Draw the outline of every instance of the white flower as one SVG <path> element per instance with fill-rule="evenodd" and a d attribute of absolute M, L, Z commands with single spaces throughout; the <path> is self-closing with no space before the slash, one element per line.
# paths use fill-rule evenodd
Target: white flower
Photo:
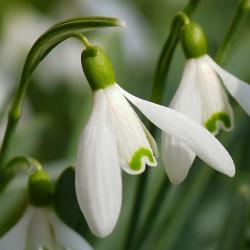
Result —
<path fill-rule="evenodd" d="M 203 160 L 208 164 L 220 171 L 230 176 L 234 175 L 235 170 L 233 161 L 228 153 L 216 138 L 200 125 L 176 111 L 141 99 L 134 96 L 125 91 L 117 84 L 110 85 L 93 91 L 93 110 L 89 121 L 81 137 L 80 142 L 76 167 L 76 191 L 79 204 L 91 229 L 96 236 L 104 237 L 111 233 L 117 221 L 121 207 L 122 197 L 122 182 L 120 165 L 124 171 L 130 174 L 138 174 L 144 171 L 146 164 L 153 167 L 156 166 L 157 148 L 155 141 L 143 124 L 127 100 L 134 104 L 150 121 L 169 135 L 181 141 L 190 148 Z"/>
<path fill-rule="evenodd" d="M 207 54 L 196 59 L 191 59 L 187 60 L 181 82 L 175 95 L 171 102 L 170 107 L 182 113 L 199 123 L 203 125 L 216 136 L 220 129 L 229 130 L 233 129 L 233 112 L 226 93 L 222 85 L 222 82 L 229 92 L 238 102 L 246 112 L 250 116 L 250 85 L 238 79 L 218 66 Z M 162 133 L 162 147 L 163 159 L 166 171 L 172 183 L 178 184 L 185 179 L 197 153 L 188 145 L 182 141 L 177 139 L 166 133 Z M 225 173 L 225 172 L 215 166 L 210 164 L 214 168 L 219 171 Z M 225 174 L 231 175 L 234 173 L 230 172 Z"/>
<path fill-rule="evenodd" d="M 68 250 L 91 250 L 92 248 L 83 238 L 60 220 L 54 212 L 48 208 L 41 208 L 37 207 L 29 206 L 20 220 L 12 229 L 0 238 L 0 249 L 3 250 Z"/>

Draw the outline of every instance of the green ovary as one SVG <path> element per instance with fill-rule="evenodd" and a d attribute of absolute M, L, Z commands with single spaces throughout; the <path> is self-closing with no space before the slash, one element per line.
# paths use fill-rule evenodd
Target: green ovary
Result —
<path fill-rule="evenodd" d="M 229 129 L 231 126 L 231 121 L 229 115 L 225 113 L 221 112 L 216 112 L 218 113 L 214 113 L 205 123 L 205 127 L 212 133 L 216 131 L 216 124 L 218 121 L 222 122 L 225 128 Z"/>
<path fill-rule="evenodd" d="M 143 157 L 147 157 L 149 161 L 153 164 L 155 164 L 155 160 L 153 156 L 151 151 L 147 148 L 139 148 L 134 154 L 132 157 L 130 162 L 129 163 L 130 168 L 134 170 L 140 170 L 142 165 L 142 159 Z"/>

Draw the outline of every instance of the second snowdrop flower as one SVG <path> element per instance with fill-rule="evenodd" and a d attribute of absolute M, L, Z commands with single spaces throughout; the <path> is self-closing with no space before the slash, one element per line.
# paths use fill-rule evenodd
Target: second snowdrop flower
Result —
<path fill-rule="evenodd" d="M 64 223 L 56 214 L 51 205 L 53 192 L 53 186 L 47 174 L 42 169 L 38 169 L 35 173 L 30 176 L 29 181 L 29 197 L 30 203 L 26 209 L 26 210 L 18 222 L 5 234 L 0 239 L 0 250 L 67 250 L 92 250 L 93 248 L 76 232 Z"/>
<path fill-rule="evenodd" d="M 230 104 L 224 86 L 228 91 L 238 102 L 246 112 L 250 116 L 250 85 L 238 79 L 223 69 L 212 60 L 207 54 L 207 41 L 203 31 L 199 25 L 195 23 L 189 23 L 184 26 L 181 35 L 181 39 L 184 51 L 187 58 L 182 78 L 179 86 L 170 104 L 170 107 L 184 114 L 205 127 L 216 136 L 220 129 L 229 130 L 233 128 L 234 121 L 232 108 Z M 196 153 L 186 144 L 172 137 L 165 133 L 162 133 L 162 148 L 164 164 L 171 183 L 178 184 L 184 180 L 187 175 L 192 164 L 195 158 Z"/>
<path fill-rule="evenodd" d="M 231 176 L 234 174 L 234 164 L 228 153 L 220 143 L 205 129 L 180 113 L 171 109 L 152 103 L 136 97 L 123 90 L 116 82 L 115 77 L 111 63 L 104 51 L 95 46 L 90 45 L 82 52 L 82 66 L 86 77 L 93 91 L 93 109 L 88 123 L 81 136 L 79 145 L 76 168 L 76 191 L 79 204 L 81 209 L 84 214 L 88 224 L 94 234 L 100 237 L 104 237 L 111 233 L 118 219 L 122 201 L 122 187 L 121 168 L 126 172 L 130 174 L 141 174 L 145 169 L 146 165 L 156 167 L 157 146 L 152 136 L 143 124 L 128 101 L 135 105 L 151 122 L 168 134 L 188 145 L 194 151 L 206 162 L 220 171 Z"/>

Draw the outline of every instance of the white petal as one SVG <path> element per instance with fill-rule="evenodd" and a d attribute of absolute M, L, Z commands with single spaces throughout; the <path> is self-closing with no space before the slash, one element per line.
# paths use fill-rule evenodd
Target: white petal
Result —
<path fill-rule="evenodd" d="M 201 123 L 201 112 L 202 100 L 201 100 L 199 87 L 197 84 L 197 76 L 195 59 L 189 59 L 191 60 L 187 60 L 184 69 L 183 75 L 179 86 L 169 106 L 169 107 L 181 112 L 199 123 Z"/>
<path fill-rule="evenodd" d="M 221 78 L 225 86 L 230 93 L 238 102 L 250 117 L 250 86 L 247 82 L 242 81 L 226 71 L 218 65 L 208 56 L 205 57 L 207 61 L 210 65 L 218 74 Z"/>
<path fill-rule="evenodd" d="M 74 250 L 92 250 L 93 248 L 89 245 L 87 241 L 63 222 L 62 222 L 54 212 L 50 211 L 48 214 L 48 216 L 50 223 L 53 227 L 55 235 L 56 240 L 59 245 L 61 249 Z"/>
<path fill-rule="evenodd" d="M 202 122 L 207 129 L 212 133 L 216 135 L 221 128 L 228 131 L 233 128 L 233 114 L 231 106 L 229 103 L 227 95 L 224 90 L 221 84 L 221 81 L 218 76 L 214 70 L 209 64 L 206 59 L 206 56 L 196 59 L 197 79 L 197 84 L 199 88 L 202 101 Z"/>
<path fill-rule="evenodd" d="M 201 124 L 201 100 L 199 90 L 197 85 L 196 66 L 194 58 L 186 61 L 184 69 L 183 75 L 179 86 L 170 104 L 170 107 L 181 112 Z M 187 175 L 192 164 L 195 158 L 195 154 L 186 144 L 179 140 L 171 136 L 164 132 L 162 132 L 161 145 L 162 143 L 162 152 L 163 162 L 168 176 L 171 182 L 176 185 L 183 181 Z"/>
<path fill-rule="evenodd" d="M 44 248 L 45 249 L 56 249 L 56 242 L 55 242 L 53 229 L 50 224 L 47 216 L 47 212 L 46 209 L 42 208 L 34 207 L 34 211 L 28 228 L 27 242 L 26 249 L 29 250 L 39 250 Z"/>
<path fill-rule="evenodd" d="M 109 110 L 109 115 L 111 123 L 112 129 L 114 132 L 116 140 L 122 168 L 129 174 L 138 174 L 142 173 L 145 169 L 146 164 L 150 166 L 156 166 L 157 164 L 150 145 L 141 123 L 142 123 L 133 109 L 126 99 L 114 85 L 104 89 L 104 92 L 107 97 Z"/>
<path fill-rule="evenodd" d="M 118 219 L 120 211 L 122 199 L 122 187 L 121 170 L 119 165 L 118 154 L 114 137 L 110 130 L 109 125 L 107 122 L 107 102 L 103 90 L 99 90 L 94 93 L 94 107 L 90 119 L 84 132 L 81 137 L 78 152 L 76 168 L 76 192 L 78 201 L 81 209 L 86 219 L 89 226 L 94 234 L 100 237 L 104 237 L 111 233 Z"/>
<path fill-rule="evenodd" d="M 20 220 L 13 228 L 0 238 L 0 249 L 3 250 L 10 250 L 15 249 L 26 250 L 25 248 L 27 236 L 27 228 L 31 218 L 33 211 L 31 208 L 27 208 L 25 212 Z"/>
<path fill-rule="evenodd" d="M 177 139 L 172 136 L 170 136 L 166 133 L 162 133 L 161 143 L 162 147 L 162 156 L 165 169 L 170 181 L 175 185 L 176 185 L 182 182 L 186 177 L 192 165 L 196 155 L 193 150 L 190 149 L 187 145 L 187 144 Z"/>
<path fill-rule="evenodd" d="M 188 145 L 199 157 L 209 165 L 224 174 L 231 176 L 235 175 L 235 168 L 232 159 L 229 154 L 219 141 L 210 133 L 204 128 L 198 124 L 182 114 L 174 110 L 164 107 L 160 105 L 149 102 L 136 97 L 130 94 L 116 85 L 129 100 L 154 124 L 168 134 L 182 141 Z"/>

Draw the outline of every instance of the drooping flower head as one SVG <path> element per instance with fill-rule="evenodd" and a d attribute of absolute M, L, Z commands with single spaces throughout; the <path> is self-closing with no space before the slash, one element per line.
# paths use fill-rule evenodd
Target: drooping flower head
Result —
<path fill-rule="evenodd" d="M 76 170 L 76 190 L 78 202 L 90 228 L 94 234 L 100 237 L 104 237 L 111 233 L 118 219 L 122 201 L 122 187 L 121 168 L 126 172 L 130 174 L 141 174 L 145 169 L 146 165 L 154 167 L 157 164 L 156 159 L 158 154 L 157 150 L 157 146 L 152 136 L 143 124 L 129 102 L 135 106 L 153 123 L 168 134 L 182 141 L 198 154 L 200 158 L 220 171 L 230 176 L 234 175 L 234 164 L 230 156 L 220 143 L 205 129 L 180 113 L 168 108 L 152 103 L 136 97 L 130 94 L 124 90 L 116 83 L 115 76 L 111 63 L 104 51 L 95 46 L 90 45 L 82 52 L 82 64 L 83 70 L 93 92 L 93 109 L 89 120 L 81 136 L 78 151 Z"/>
<path fill-rule="evenodd" d="M 233 111 L 228 99 L 225 89 L 233 96 L 247 113 L 250 114 L 250 85 L 238 79 L 224 70 L 211 59 L 207 54 L 207 39 L 201 27 L 196 23 L 191 22 L 183 27 L 181 34 L 181 38 L 183 49 L 187 58 L 184 68 L 184 70 L 180 84 L 170 104 L 170 107 L 184 114 L 205 127 L 215 135 L 222 129 L 228 131 L 232 129 L 234 125 Z M 190 168 L 195 158 L 196 153 L 186 144 L 169 135 L 162 133 L 162 150 L 164 163 L 166 170 L 171 182 L 175 184 L 182 182 L 187 175 Z"/>
<path fill-rule="evenodd" d="M 29 191 L 30 203 L 19 221 L 5 234 L 0 239 L 0 249 L 5 250 L 63 250 L 67 249 L 72 250 L 92 250 L 92 248 L 82 237 L 63 222 L 61 220 L 55 213 L 50 205 L 53 189 L 53 187 L 46 173 L 42 170 L 38 170 L 30 177 L 29 184 Z"/>

